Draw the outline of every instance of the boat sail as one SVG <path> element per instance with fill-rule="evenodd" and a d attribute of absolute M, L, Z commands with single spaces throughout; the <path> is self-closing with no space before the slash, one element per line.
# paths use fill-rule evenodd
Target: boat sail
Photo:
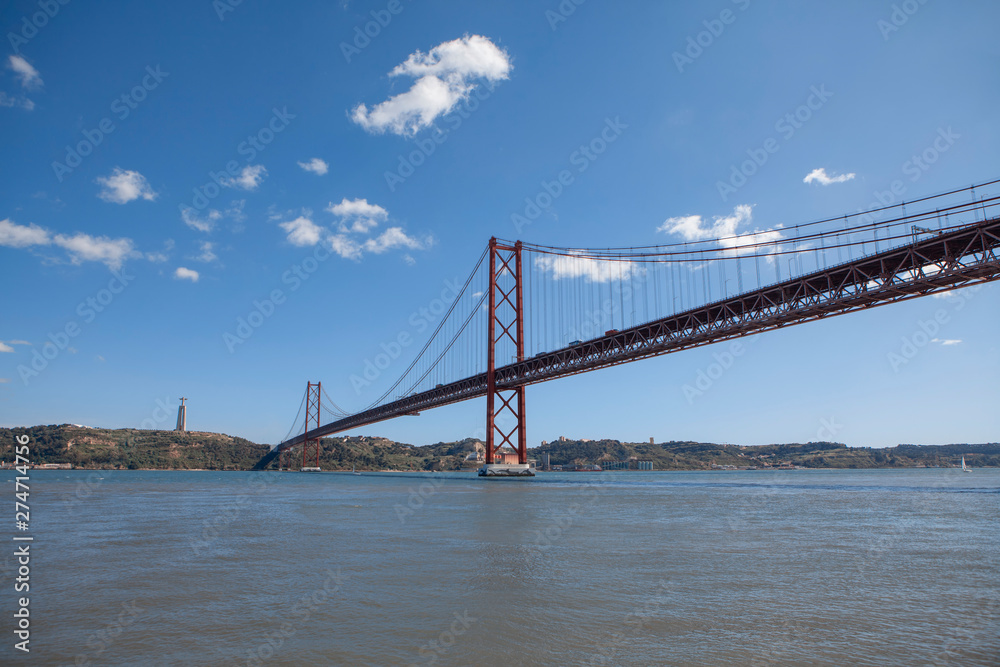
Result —
<path fill-rule="evenodd" d="M 964 456 L 964 454 L 962 458 L 961 468 L 963 472 L 971 472 L 971 469 L 967 467 Z"/>

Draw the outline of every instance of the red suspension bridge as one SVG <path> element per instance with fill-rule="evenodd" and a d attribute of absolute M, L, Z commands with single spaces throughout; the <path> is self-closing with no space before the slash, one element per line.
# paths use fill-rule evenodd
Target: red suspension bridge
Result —
<path fill-rule="evenodd" d="M 307 383 L 304 428 L 298 415 L 288 436 L 254 467 L 263 470 L 280 454 L 302 445 L 302 468 L 318 467 L 321 437 L 472 398 L 486 397 L 485 475 L 531 475 L 527 465 L 525 390 L 527 385 L 994 280 L 1000 278 L 999 180 L 897 205 L 803 224 L 737 233 L 732 219 L 707 230 L 692 218 L 682 230 L 688 241 L 670 245 L 604 249 L 561 248 L 492 239 L 426 344 L 394 384 L 367 408 L 351 414 L 337 407 L 318 383 Z"/>

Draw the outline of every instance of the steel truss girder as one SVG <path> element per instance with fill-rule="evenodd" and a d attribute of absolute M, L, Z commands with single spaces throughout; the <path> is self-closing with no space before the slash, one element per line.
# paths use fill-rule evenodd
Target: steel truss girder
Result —
<path fill-rule="evenodd" d="M 991 219 L 781 282 L 612 334 L 494 369 L 495 389 L 513 391 L 532 384 L 701 346 L 962 287 L 1000 279 L 1000 217 Z M 313 439 L 419 411 L 485 396 L 488 388 L 487 372 L 432 389 L 346 417 L 283 442 L 257 464 L 264 468 L 278 451 L 295 446 L 307 438 Z"/>

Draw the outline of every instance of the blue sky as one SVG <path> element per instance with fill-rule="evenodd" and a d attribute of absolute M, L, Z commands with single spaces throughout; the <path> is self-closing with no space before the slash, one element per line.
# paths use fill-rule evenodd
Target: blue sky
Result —
<path fill-rule="evenodd" d="M 0 70 L 0 262 L 4 280 L 0 327 L 0 421 L 4 426 L 70 422 L 105 427 L 172 426 L 178 396 L 189 397 L 189 427 L 275 443 L 287 433 L 308 380 L 318 381 L 345 410 L 364 408 L 405 368 L 415 343 L 372 385 L 357 393 L 349 379 L 403 331 L 421 341 L 410 315 L 433 303 L 450 280 L 464 280 L 491 235 L 557 246 L 594 247 L 646 245 L 684 240 L 660 230 L 670 218 L 731 216 L 738 205 L 751 205 L 754 229 L 767 229 L 865 209 L 896 180 L 910 199 L 994 179 L 1000 138 L 996 2 L 974 1 L 804 3 L 752 0 L 687 3 L 515 2 L 201 2 L 5 3 L 0 24 L 5 37 Z M 528 388 L 529 442 L 558 437 L 686 439 L 747 444 L 835 440 L 855 445 L 997 441 L 998 285 L 941 298 L 927 298 L 757 336 L 701 396 L 684 394 L 727 348 L 726 343 Z M 361 432 L 419 444 L 483 435 L 484 400 L 366 427 Z M 517 230 L 511 220 L 611 122 L 617 136 L 532 224 Z M 941 310 L 947 317 L 939 335 L 901 367 L 888 358 Z M 732 168 L 771 138 L 779 148 L 740 188 L 726 189 Z M 249 337 L 232 343 L 238 324 L 279 289 L 282 299 Z M 792 129 L 781 120 L 811 99 L 815 110 Z M 911 161 L 942 138 L 932 165 Z M 844 182 L 802 181 L 817 168 Z"/>

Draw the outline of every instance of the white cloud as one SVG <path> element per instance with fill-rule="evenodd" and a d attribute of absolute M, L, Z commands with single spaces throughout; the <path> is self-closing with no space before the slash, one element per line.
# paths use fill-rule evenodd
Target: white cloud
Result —
<path fill-rule="evenodd" d="M 827 175 L 824 168 L 817 168 L 812 171 L 804 178 L 803 182 L 808 184 L 815 181 L 824 186 L 833 184 L 846 182 L 853 179 L 856 175 L 855 173 L 844 174 L 832 177 Z"/>
<path fill-rule="evenodd" d="M 341 203 L 335 205 L 331 202 L 326 210 L 332 213 L 340 218 L 339 232 L 344 233 L 353 232 L 363 234 L 367 233 L 376 227 L 380 221 L 385 221 L 388 216 L 387 210 L 378 205 L 368 203 L 366 199 L 348 200 L 344 197 Z"/>
<path fill-rule="evenodd" d="M 23 87 L 30 89 L 35 89 L 40 88 L 43 84 L 42 80 L 38 71 L 20 55 L 9 55 L 8 68 L 14 71 L 18 76 Z"/>
<path fill-rule="evenodd" d="M 97 194 L 101 199 L 113 203 L 124 204 L 139 198 L 153 201 L 158 195 L 154 192 L 144 176 L 136 171 L 124 170 L 116 166 L 111 175 L 106 177 L 97 177 L 96 182 L 104 188 Z"/>
<path fill-rule="evenodd" d="M 132 240 L 127 238 L 112 239 L 105 236 L 96 237 L 80 232 L 70 236 L 60 234 L 53 236 L 46 230 L 35 225 L 21 226 L 6 219 L 0 221 L 0 245 L 16 248 L 22 248 L 34 245 L 47 245 L 54 244 L 68 251 L 73 264 L 79 264 L 85 261 L 99 261 L 114 269 L 118 269 L 126 258 L 143 256 L 135 251 Z"/>
<path fill-rule="evenodd" d="M 930 341 L 945 346 L 950 346 L 959 344 L 963 342 L 961 339 L 942 339 L 934 338 Z"/>
<path fill-rule="evenodd" d="M 233 200 L 230 207 L 222 211 L 215 209 L 210 209 L 201 214 L 190 206 L 181 206 L 181 216 L 184 223 L 195 230 L 208 233 L 214 230 L 218 222 L 226 218 L 233 222 L 229 229 L 235 233 L 243 231 L 244 227 L 241 223 L 247 218 L 244 212 L 245 200 Z"/>
<path fill-rule="evenodd" d="M 72 236 L 56 235 L 53 240 L 55 244 L 65 249 L 70 253 L 72 263 L 79 264 L 85 261 L 99 261 L 113 269 L 119 269 L 126 258 L 135 256 L 133 242 L 127 238 L 111 239 L 105 236 L 93 237 L 84 233 L 78 233 Z"/>
<path fill-rule="evenodd" d="M 779 251 L 780 246 L 777 242 L 783 238 L 782 234 L 776 230 L 760 231 L 737 235 L 732 237 L 719 240 L 719 244 L 724 250 L 722 256 L 735 257 L 743 255 L 764 254 L 770 255 Z M 773 257 L 769 256 L 767 261 L 773 261 Z M 755 247 L 761 245 L 765 247 Z"/>
<path fill-rule="evenodd" d="M 308 217 L 301 216 L 291 221 L 281 223 L 280 226 L 287 234 L 287 239 L 290 244 L 297 246 L 313 246 L 320 242 L 324 229 L 311 221 Z"/>
<path fill-rule="evenodd" d="M 722 255 L 733 257 L 742 255 L 759 254 L 772 255 L 780 250 L 780 246 L 777 242 L 784 238 L 778 229 L 764 231 L 760 230 L 739 234 L 737 229 L 752 222 L 752 205 L 737 205 L 731 215 L 714 217 L 711 223 L 706 223 L 702 216 L 696 215 L 669 218 L 656 230 L 660 232 L 678 234 L 687 242 L 694 242 L 716 240 L 719 247 L 723 249 Z M 763 247 L 754 247 L 759 244 L 770 244 Z M 774 256 L 769 256 L 768 261 L 774 261 Z"/>
<path fill-rule="evenodd" d="M 244 198 L 240 200 L 235 200 L 231 201 L 230 208 L 226 209 L 225 215 L 238 223 L 243 222 L 246 218 L 246 214 L 244 213 L 244 209 L 246 201 Z"/>
<path fill-rule="evenodd" d="M 173 249 L 175 244 L 172 239 L 168 239 L 164 244 L 164 251 L 148 252 L 145 256 L 147 260 L 156 263 L 161 263 L 167 261 L 169 258 L 169 252 Z"/>
<path fill-rule="evenodd" d="M 417 51 L 390 72 L 389 77 L 406 76 L 416 79 L 411 88 L 378 104 L 370 110 L 363 104 L 357 105 L 351 112 L 351 119 L 369 132 L 380 133 L 387 131 L 401 135 L 411 135 L 431 125 L 437 118 L 450 112 L 476 88 L 480 79 L 494 82 L 507 79 L 511 68 L 511 61 L 506 51 L 500 49 L 487 38 L 479 35 L 467 36 L 437 45 L 427 53 Z"/>
<path fill-rule="evenodd" d="M 313 158 L 305 162 L 300 162 L 296 163 L 303 169 L 318 175 L 325 175 L 328 171 L 328 164 L 323 160 L 319 158 Z"/>
<path fill-rule="evenodd" d="M 200 277 L 198 272 L 184 267 L 179 267 L 175 270 L 174 275 L 175 279 L 188 280 L 196 283 Z"/>
<path fill-rule="evenodd" d="M 223 185 L 227 187 L 244 189 L 245 190 L 253 190 L 257 188 L 267 174 L 266 168 L 262 165 L 248 165 L 240 172 L 239 176 L 232 178 L 228 177 L 224 179 L 220 179 Z"/>
<path fill-rule="evenodd" d="M 706 225 L 701 215 L 668 218 L 656 231 L 667 233 L 675 233 L 681 235 L 686 242 L 714 239 L 735 235 L 737 229 L 741 224 L 750 222 L 752 215 L 752 205 L 737 205 L 732 215 L 715 217 L 710 225 Z"/>
<path fill-rule="evenodd" d="M 603 260 L 585 257 L 554 255 L 542 255 L 535 259 L 536 267 L 552 273 L 553 279 L 573 278 L 582 277 L 593 283 L 601 283 L 641 275 L 644 270 L 637 264 L 630 261 L 615 261 Z"/>
<path fill-rule="evenodd" d="M 0 246 L 19 248 L 27 247 L 33 245 L 47 245 L 52 242 L 46 230 L 33 224 L 27 226 L 19 225 L 8 219 L 0 220 Z"/>
<path fill-rule="evenodd" d="M 338 204 L 330 203 L 326 210 L 340 217 L 339 230 L 335 233 L 312 221 L 312 212 L 308 209 L 302 209 L 302 213 L 292 220 L 279 223 L 286 234 L 287 242 L 297 246 L 313 246 L 320 243 L 326 244 L 334 253 L 343 258 L 358 261 L 366 254 L 382 254 L 394 249 L 421 250 L 433 245 L 433 239 L 430 235 L 420 238 L 408 235 L 400 226 L 390 227 L 377 236 L 365 238 L 380 220 L 388 220 L 388 212 L 383 207 L 369 203 L 364 199 L 349 200 L 345 198 Z M 408 253 L 404 253 L 404 262 L 411 263 L 415 261 Z M 276 213 L 271 216 L 271 220 L 280 220 L 284 216 Z"/>
<path fill-rule="evenodd" d="M 360 218 L 353 221 L 349 228 L 344 222 L 339 227 L 339 231 L 343 233 L 349 232 L 365 234 L 373 230 L 379 224 L 376 220 L 368 218 Z"/>
<path fill-rule="evenodd" d="M 4 91 L 0 91 L 0 107 L 8 107 L 19 106 L 27 110 L 33 110 L 35 105 L 33 101 L 25 97 L 19 96 L 13 97 L 9 95 Z"/>
<path fill-rule="evenodd" d="M 0 353 L 12 353 L 15 351 L 14 348 L 0 341 Z"/>
<path fill-rule="evenodd" d="M 198 213 L 192 207 L 183 207 L 181 210 L 182 219 L 186 225 L 198 231 L 209 232 L 214 228 L 216 222 L 223 217 L 219 210 L 211 209 L 206 213 L 204 217 L 199 217 Z"/>
<path fill-rule="evenodd" d="M 384 219 L 388 214 L 385 208 L 378 205 L 368 203 L 366 199 L 362 199 L 348 200 L 344 197 L 340 204 L 335 205 L 331 202 L 326 210 L 338 216 L 345 217 L 371 217 Z"/>
<path fill-rule="evenodd" d="M 331 250 L 343 258 L 348 259 L 360 260 L 362 255 L 361 248 L 357 242 L 342 234 L 337 234 L 329 237 L 328 240 Z"/>
<path fill-rule="evenodd" d="M 422 241 L 409 236 L 399 227 L 390 227 L 377 237 L 365 241 L 363 246 L 366 251 L 376 254 L 380 254 L 392 249 L 401 247 L 413 250 L 419 250 L 431 245 L 433 241 L 429 236 Z"/>
<path fill-rule="evenodd" d="M 203 262 L 212 262 L 219 258 L 213 251 L 213 243 L 205 241 L 200 244 L 201 254 L 195 257 L 196 260 Z"/>

